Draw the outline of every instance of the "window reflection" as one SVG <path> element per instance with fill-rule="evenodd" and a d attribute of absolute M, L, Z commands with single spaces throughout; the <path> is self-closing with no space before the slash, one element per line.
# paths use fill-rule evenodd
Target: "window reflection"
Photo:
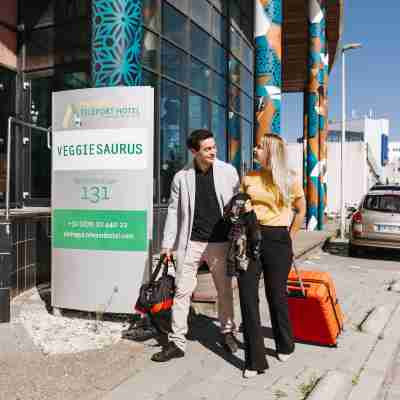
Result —
<path fill-rule="evenodd" d="M 220 42 L 225 44 L 226 40 L 226 28 L 225 23 L 226 23 L 225 19 L 219 12 L 214 9 L 212 9 L 212 35 Z"/>
<path fill-rule="evenodd" d="M 213 80 L 211 96 L 212 99 L 223 105 L 226 105 L 226 82 L 225 78 L 218 74 L 214 72 L 212 74 Z"/>
<path fill-rule="evenodd" d="M 185 165 L 186 159 L 186 152 L 185 143 L 187 127 L 185 106 L 186 90 L 166 80 L 162 80 L 161 98 L 160 121 L 160 147 L 161 151 L 160 158 L 160 175 L 161 179 L 160 186 L 160 193 L 161 203 L 167 203 L 170 193 L 170 187 L 174 174 Z"/>
<path fill-rule="evenodd" d="M 241 71 L 240 67 L 241 67 L 239 62 L 235 57 L 231 56 L 229 58 L 229 78 L 231 82 L 236 84 L 236 85 L 240 86 L 241 82 Z"/>
<path fill-rule="evenodd" d="M 190 49 L 193 54 L 209 64 L 211 63 L 210 56 L 210 36 L 206 32 L 199 28 L 195 24 L 191 23 L 191 35 L 190 33 L 191 42 Z"/>
<path fill-rule="evenodd" d="M 188 1 L 190 0 L 166 0 L 170 3 L 173 4 L 176 8 L 185 13 L 188 13 Z"/>
<path fill-rule="evenodd" d="M 253 69 L 253 50 L 249 47 L 245 41 L 242 41 L 242 47 L 243 61 L 247 68 L 251 70 Z"/>
<path fill-rule="evenodd" d="M 143 0 L 143 21 L 145 26 L 155 31 L 159 32 L 160 28 L 160 17 L 159 19 L 160 9 L 159 0 Z"/>
<path fill-rule="evenodd" d="M 187 49 L 187 18 L 165 2 L 163 2 L 163 33 L 165 36 L 184 48 Z"/>
<path fill-rule="evenodd" d="M 158 37 L 148 30 L 144 28 L 144 34 L 142 50 L 142 65 L 149 67 L 154 70 L 158 70 L 158 59 L 159 41 Z"/>
<path fill-rule="evenodd" d="M 229 103 L 230 109 L 239 112 L 241 111 L 241 98 L 240 100 L 241 93 L 240 89 L 236 86 L 232 84 L 229 87 Z"/>
<path fill-rule="evenodd" d="M 163 74 L 167 75 L 179 81 L 186 82 L 186 73 L 187 57 L 186 53 L 164 40 L 162 44 L 162 70 Z"/>
<path fill-rule="evenodd" d="M 233 54 L 238 58 L 240 59 L 241 54 L 240 53 L 241 43 L 241 39 L 237 31 L 232 27 L 230 29 L 230 45 L 232 54 Z"/>
<path fill-rule="evenodd" d="M 191 86 L 195 89 L 208 96 L 209 89 L 208 91 L 210 76 L 211 72 L 209 68 L 203 64 L 197 61 L 193 58 L 191 58 Z"/>
<path fill-rule="evenodd" d="M 240 117 L 236 114 L 230 111 L 229 113 L 228 126 L 229 153 L 229 160 L 232 165 L 240 172 L 241 163 L 240 144 L 241 140 Z"/>
<path fill-rule="evenodd" d="M 242 151 L 242 174 L 245 174 L 248 170 L 252 169 L 252 147 L 253 149 L 252 142 L 253 144 L 252 135 L 252 125 L 246 121 L 242 119 L 242 143 L 241 147 Z"/>
<path fill-rule="evenodd" d="M 251 96 L 253 96 L 254 84 L 254 82 L 251 73 L 245 68 L 244 68 L 242 64 L 241 69 L 241 86 L 244 91 Z"/>
<path fill-rule="evenodd" d="M 226 162 L 227 156 L 226 123 L 226 108 L 220 106 L 212 102 L 212 113 L 211 130 L 215 137 L 217 145 L 218 158 Z"/>
<path fill-rule="evenodd" d="M 222 46 L 217 42 L 214 40 L 212 40 L 212 57 L 213 59 L 212 64 L 215 69 L 222 74 L 226 75 L 227 65 L 227 61 L 226 52 Z"/>
<path fill-rule="evenodd" d="M 50 198 L 50 159 L 51 155 L 46 142 L 46 135 L 32 130 L 31 137 L 31 197 L 38 198 Z M 52 77 L 40 78 L 32 80 L 31 87 L 31 113 L 32 121 L 39 126 L 46 127 L 50 126 L 51 122 L 51 94 L 53 89 L 52 84 Z"/>
<path fill-rule="evenodd" d="M 201 128 L 209 129 L 209 125 L 210 113 L 209 107 L 210 103 L 207 99 L 201 96 L 191 93 L 189 95 L 189 129 L 190 131 Z"/>
<path fill-rule="evenodd" d="M 243 115 L 246 119 L 250 121 L 252 120 L 253 108 L 253 103 L 252 99 L 243 92 L 241 92 L 241 111 Z"/>
<path fill-rule="evenodd" d="M 200 25 L 207 31 L 210 31 L 211 23 L 211 7 L 209 3 L 205 0 L 192 0 L 191 4 L 192 18 L 195 21 Z"/>

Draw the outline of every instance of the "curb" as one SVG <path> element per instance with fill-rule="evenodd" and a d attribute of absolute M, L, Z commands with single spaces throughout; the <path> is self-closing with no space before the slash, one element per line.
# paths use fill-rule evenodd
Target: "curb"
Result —
<path fill-rule="evenodd" d="M 376 400 L 384 382 L 388 370 L 392 364 L 398 348 L 400 344 L 400 339 L 398 333 L 400 322 L 400 304 L 398 303 L 392 315 L 393 315 L 379 336 L 375 346 L 368 357 L 362 368 L 358 384 L 352 390 L 347 400 Z"/>
<path fill-rule="evenodd" d="M 326 237 L 317 243 L 305 249 L 294 254 L 295 259 L 297 260 L 301 260 L 307 256 L 311 253 L 315 251 L 324 247 L 326 243 L 330 240 L 332 236 L 328 236 Z"/>

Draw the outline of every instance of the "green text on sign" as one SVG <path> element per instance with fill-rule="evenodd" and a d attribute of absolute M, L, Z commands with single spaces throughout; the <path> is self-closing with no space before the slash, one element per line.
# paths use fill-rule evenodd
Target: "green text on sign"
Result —
<path fill-rule="evenodd" d="M 53 247 L 58 248 L 94 250 L 127 251 L 147 251 L 147 211 L 90 210 L 60 209 L 55 209 L 53 213 Z"/>

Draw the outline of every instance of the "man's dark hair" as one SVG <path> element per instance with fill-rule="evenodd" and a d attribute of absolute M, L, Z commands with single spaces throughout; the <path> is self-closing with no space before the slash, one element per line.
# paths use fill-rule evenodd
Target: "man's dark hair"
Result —
<path fill-rule="evenodd" d="M 188 149 L 192 149 L 196 151 L 200 150 L 200 142 L 204 140 L 209 138 L 213 138 L 214 136 L 211 132 L 205 129 L 197 129 L 199 130 L 194 130 L 187 139 L 187 142 L 186 142 Z"/>

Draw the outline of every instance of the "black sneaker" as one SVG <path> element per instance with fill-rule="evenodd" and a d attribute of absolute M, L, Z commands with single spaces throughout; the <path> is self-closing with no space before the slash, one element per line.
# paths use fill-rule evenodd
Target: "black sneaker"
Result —
<path fill-rule="evenodd" d="M 238 351 L 238 345 L 234 336 L 232 332 L 230 332 L 224 334 L 223 344 L 226 351 L 227 351 L 230 353 L 234 353 Z"/>
<path fill-rule="evenodd" d="M 178 347 L 177 347 L 175 343 L 173 342 L 169 342 L 165 348 L 161 351 L 152 355 L 151 359 L 152 361 L 159 362 L 166 362 L 174 358 L 180 358 L 184 357 L 185 352 Z"/>

